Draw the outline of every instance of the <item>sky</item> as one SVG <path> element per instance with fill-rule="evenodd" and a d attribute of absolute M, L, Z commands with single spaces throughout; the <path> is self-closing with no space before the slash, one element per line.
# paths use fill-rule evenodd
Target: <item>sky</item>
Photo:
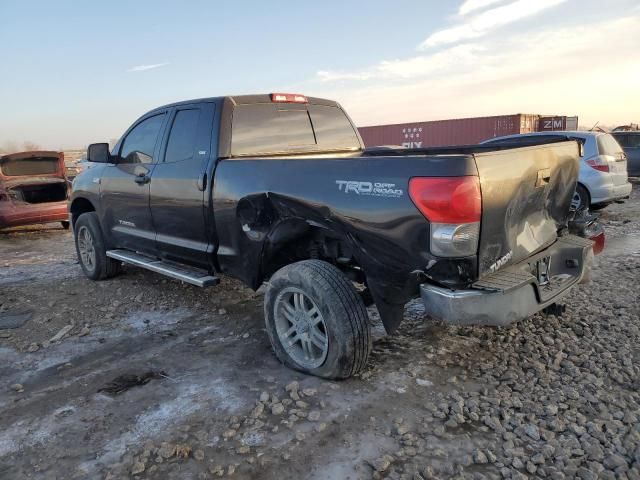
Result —
<path fill-rule="evenodd" d="M 516 113 L 578 115 L 582 126 L 640 123 L 640 0 L 455 0 L 443 1 L 325 0 L 321 2 L 267 1 L 113 1 L 107 2 L 0 0 L 0 147 L 30 141 L 44 148 L 71 149 L 119 137 L 138 116 L 159 105 L 186 99 L 245 93 L 293 92 L 339 100 L 358 126 Z"/>

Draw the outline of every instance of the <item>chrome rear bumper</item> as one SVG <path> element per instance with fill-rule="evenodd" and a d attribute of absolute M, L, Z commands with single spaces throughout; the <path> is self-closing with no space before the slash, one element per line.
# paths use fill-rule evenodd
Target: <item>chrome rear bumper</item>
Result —
<path fill-rule="evenodd" d="M 505 267 L 494 273 L 487 275 L 473 285 L 471 289 L 459 290 L 452 290 L 428 284 L 421 285 L 421 295 L 427 314 L 448 323 L 464 325 L 487 325 L 504 326 L 528 317 L 559 300 L 567 294 L 572 286 L 584 279 L 590 268 L 593 242 L 573 235 L 567 235 L 557 240 L 552 246 L 516 265 Z M 539 259 L 551 257 L 549 271 L 549 282 L 542 286 L 532 271 Z"/>

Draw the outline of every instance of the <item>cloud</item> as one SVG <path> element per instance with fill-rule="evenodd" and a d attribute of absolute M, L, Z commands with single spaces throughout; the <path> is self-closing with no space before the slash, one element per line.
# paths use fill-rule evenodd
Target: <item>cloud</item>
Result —
<path fill-rule="evenodd" d="M 534 15 L 542 11 L 565 2 L 567 0 L 517 0 L 509 4 L 491 9 L 479 14 L 460 24 L 437 31 L 429 36 L 418 48 L 424 50 L 436 46 L 455 43 L 480 37 L 497 28 Z M 485 2 L 489 0 L 481 0 Z"/>
<path fill-rule="evenodd" d="M 465 15 L 469 13 L 486 7 L 502 1 L 503 0 L 465 0 L 459 8 L 458 13 L 460 15 Z"/>
<path fill-rule="evenodd" d="M 317 71 L 317 78 L 323 82 L 348 81 L 359 81 L 389 79 L 409 79 L 426 76 L 453 69 L 459 65 L 472 65 L 483 50 L 482 46 L 474 44 L 464 44 L 448 48 L 436 53 L 427 55 L 421 55 L 405 59 L 384 60 L 373 66 L 357 72 L 347 72 Z"/>
<path fill-rule="evenodd" d="M 160 63 L 156 64 L 150 64 L 134 66 L 127 70 L 127 72 L 138 72 L 145 71 L 162 67 L 169 65 L 169 63 Z"/>
<path fill-rule="evenodd" d="M 345 73 L 326 71 L 323 70 L 316 73 L 317 76 L 321 81 L 328 82 L 343 80 L 366 80 L 373 77 L 373 73 L 362 72 L 360 73 L 355 72 L 349 73 Z"/>
<path fill-rule="evenodd" d="M 627 17 L 560 27 L 542 28 L 486 38 L 407 58 L 382 61 L 358 71 L 329 72 L 304 88 L 317 96 L 337 99 L 350 113 L 358 125 L 384 124 L 435 119 L 525 112 L 529 113 L 579 115 L 584 124 L 597 121 L 608 124 L 630 122 L 637 113 L 634 109 L 640 102 L 637 80 L 640 76 L 640 64 L 635 59 L 640 36 L 640 12 Z"/>

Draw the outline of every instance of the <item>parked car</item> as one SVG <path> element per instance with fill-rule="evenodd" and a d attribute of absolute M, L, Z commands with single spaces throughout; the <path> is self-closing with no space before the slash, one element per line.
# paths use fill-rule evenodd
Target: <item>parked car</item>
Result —
<path fill-rule="evenodd" d="M 625 152 L 627 159 L 627 169 L 630 176 L 640 177 L 640 131 L 636 130 L 637 131 L 613 131 L 611 134 L 616 140 Z"/>
<path fill-rule="evenodd" d="M 65 167 L 66 175 L 69 182 L 72 182 L 75 177 L 80 173 L 91 166 L 92 164 L 88 162 L 86 158 L 83 158 L 78 161 L 65 161 Z"/>
<path fill-rule="evenodd" d="M 41 223 L 60 222 L 64 228 L 69 228 L 67 204 L 69 189 L 65 174 L 64 159 L 62 153 L 51 151 L 29 151 L 0 156 L 0 229 L 10 227 Z"/>
<path fill-rule="evenodd" d="M 522 142 L 528 142 L 533 137 L 541 139 L 552 139 L 561 137 L 574 139 L 582 144 L 582 156 L 580 164 L 580 171 L 574 197 L 574 207 L 581 209 L 589 207 L 593 209 L 603 208 L 610 203 L 628 198 L 633 186 L 628 182 L 627 159 L 621 147 L 610 134 L 601 132 L 565 131 L 555 131 L 553 132 L 539 132 L 497 137 L 486 140 L 481 144 L 512 144 L 516 145 Z"/>
<path fill-rule="evenodd" d="M 428 315 L 453 323 L 507 325 L 554 304 L 582 279 L 592 256 L 592 241 L 570 234 L 569 213 L 579 169 L 579 143 L 554 139 L 529 148 L 500 145 L 422 149 L 365 149 L 353 123 L 336 101 L 279 93 L 193 100 L 159 107 L 138 118 L 110 152 L 107 143 L 89 145 L 88 160 L 97 165 L 75 178 L 70 208 L 80 266 L 89 279 L 100 280 L 117 275 L 123 261 L 202 287 L 216 285 L 220 274 L 229 274 L 255 290 L 267 282 L 264 306 L 266 330 L 278 359 L 293 368 L 326 378 L 346 378 L 362 369 L 372 348 L 366 304 L 375 303 L 387 332 L 393 332 L 402 320 L 406 302 L 421 295 Z"/>

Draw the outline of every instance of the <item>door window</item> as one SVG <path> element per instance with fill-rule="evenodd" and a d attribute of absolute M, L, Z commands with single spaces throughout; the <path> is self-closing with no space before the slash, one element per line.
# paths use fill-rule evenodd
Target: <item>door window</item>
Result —
<path fill-rule="evenodd" d="M 120 154 L 120 163 L 154 163 L 153 156 L 158 137 L 164 118 L 164 114 L 160 114 L 146 119 L 136 125 L 128 134 L 123 143 Z"/>
<path fill-rule="evenodd" d="M 623 135 L 615 134 L 614 137 L 621 147 L 628 147 L 629 145 L 629 136 L 625 134 Z"/>
<path fill-rule="evenodd" d="M 622 147 L 629 148 L 636 148 L 640 147 L 640 133 L 632 133 L 628 134 L 615 134 L 614 137 Z"/>
<path fill-rule="evenodd" d="M 627 146 L 633 148 L 639 148 L 640 146 L 640 133 L 636 134 L 630 134 L 628 135 L 628 139 Z"/>
<path fill-rule="evenodd" d="M 194 155 L 196 146 L 197 131 L 200 115 L 200 109 L 190 109 L 186 110 L 179 110 L 176 114 L 171 129 L 167 145 L 165 156 L 165 162 L 178 162 L 192 159 Z"/>

